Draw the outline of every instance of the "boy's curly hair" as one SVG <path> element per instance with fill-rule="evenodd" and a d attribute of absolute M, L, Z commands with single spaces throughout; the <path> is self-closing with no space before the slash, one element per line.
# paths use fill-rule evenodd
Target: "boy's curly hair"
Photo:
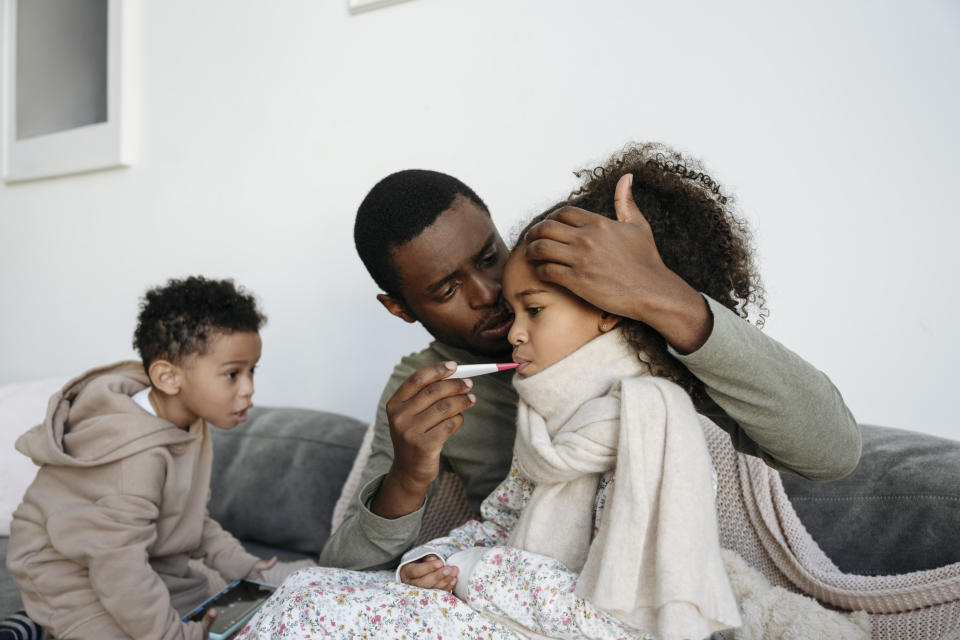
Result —
<path fill-rule="evenodd" d="M 267 318 L 259 312 L 254 297 L 235 285 L 231 280 L 210 280 L 200 276 L 191 276 L 182 280 L 170 279 L 166 285 L 148 290 L 141 301 L 138 322 L 133 339 L 133 346 L 140 354 L 144 368 L 149 373 L 149 365 L 160 358 L 180 364 L 187 356 L 205 353 L 213 338 L 220 334 L 236 331 L 257 333 Z"/>
<path fill-rule="evenodd" d="M 616 220 L 614 197 L 616 185 L 622 174 L 633 173 L 632 192 L 634 200 L 651 227 L 657 248 L 665 264 L 698 291 L 702 292 L 746 319 L 753 315 L 757 327 L 762 327 L 768 314 L 761 282 L 754 260 L 750 234 L 747 224 L 735 213 L 732 199 L 704 170 L 700 162 L 659 143 L 630 144 L 599 167 L 574 172 L 583 183 L 563 201 L 538 216 L 521 231 L 515 246 L 519 246 L 530 227 L 560 207 L 575 206 Z M 682 386 L 696 399 L 705 399 L 704 385 L 667 351 L 666 341 L 660 334 L 642 322 L 625 319 L 618 326 L 626 338 L 650 367 L 653 374 L 670 379 Z"/>

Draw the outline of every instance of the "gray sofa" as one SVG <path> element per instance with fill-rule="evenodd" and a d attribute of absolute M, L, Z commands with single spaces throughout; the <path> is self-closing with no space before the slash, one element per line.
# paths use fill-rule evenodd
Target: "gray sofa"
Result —
<path fill-rule="evenodd" d="M 858 469 L 840 482 L 816 483 L 783 473 L 784 485 L 804 525 L 838 567 L 847 572 L 874 575 L 922 570 L 960 561 L 960 442 L 896 429 L 863 425 L 863 455 Z M 350 417 L 326 412 L 286 408 L 254 408 L 247 422 L 231 431 L 214 430 L 215 460 L 209 512 L 253 552 L 266 558 L 276 553 L 283 561 L 316 556 L 328 536 L 332 512 L 367 425 Z M 22 602 L 5 566 L 0 567 L 0 617 L 17 610 Z M 7 538 L 0 538 L 0 554 L 6 556 Z"/>

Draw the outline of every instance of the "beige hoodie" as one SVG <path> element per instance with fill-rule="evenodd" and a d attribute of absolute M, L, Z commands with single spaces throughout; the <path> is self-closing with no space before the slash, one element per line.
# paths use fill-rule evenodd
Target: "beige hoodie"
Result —
<path fill-rule="evenodd" d="M 21 590 L 27 614 L 59 638 L 203 639 L 199 623 L 183 623 L 179 619 L 209 596 L 206 580 L 188 569 L 187 560 L 199 557 L 230 580 L 246 576 L 257 560 L 207 515 L 212 455 L 208 426 L 201 419 L 185 430 L 144 411 L 130 397 L 150 384 L 139 362 L 123 362 L 86 372 L 51 397 L 46 420 L 17 439 L 16 447 L 41 467 L 13 517 L 6 564 Z"/>

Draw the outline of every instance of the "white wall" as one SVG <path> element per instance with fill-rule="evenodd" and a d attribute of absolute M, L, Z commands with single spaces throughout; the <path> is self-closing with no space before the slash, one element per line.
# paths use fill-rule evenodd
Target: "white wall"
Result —
<path fill-rule="evenodd" d="M 415 0 L 357 16 L 347 15 L 345 0 L 253 2 L 168 0 L 142 3 L 142 134 L 140 159 L 134 168 L 0 187 L 0 383 L 76 373 L 94 364 L 133 356 L 130 343 L 140 293 L 169 277 L 195 273 L 234 278 L 258 294 L 269 317 L 257 402 L 325 408 L 369 419 L 392 363 L 424 343 L 426 334 L 385 314 L 352 247 L 352 214 L 370 186 L 388 172 L 413 166 L 440 169 L 462 178 L 485 199 L 503 232 L 563 195 L 574 183 L 570 171 L 605 157 L 629 140 L 663 140 L 702 157 L 754 224 L 772 313 L 766 330 L 832 376 L 860 422 L 892 425 L 960 438 L 953 406 L 960 350 L 952 330 L 960 313 L 956 294 L 960 125 L 960 6 L 952 0 L 904 2 L 701 3 L 450 0 Z"/>

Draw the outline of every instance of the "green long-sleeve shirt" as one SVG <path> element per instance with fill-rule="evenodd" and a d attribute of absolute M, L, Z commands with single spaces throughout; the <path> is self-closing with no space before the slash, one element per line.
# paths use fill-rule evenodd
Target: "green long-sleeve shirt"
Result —
<path fill-rule="evenodd" d="M 860 457 L 860 430 L 841 396 L 826 375 L 734 313 L 707 297 L 714 320 L 712 332 L 704 345 L 689 355 L 670 352 L 704 383 L 710 400 L 698 404 L 697 410 L 728 432 L 737 451 L 761 457 L 770 466 L 816 480 L 836 479 L 852 471 Z M 380 518 L 367 507 L 393 460 L 393 449 L 385 403 L 414 371 L 433 363 L 452 359 L 460 364 L 476 364 L 490 359 L 434 341 L 426 349 L 406 357 L 395 367 L 379 401 L 371 454 L 363 472 L 358 494 L 351 501 L 342 524 L 325 545 L 319 560 L 321 565 L 357 569 L 392 567 L 418 536 L 426 502 L 417 511 L 395 519 Z M 440 469 L 455 472 L 463 482 L 468 503 L 474 510 L 508 473 L 514 440 L 517 398 L 509 372 L 473 378 L 477 404 L 463 413 L 464 425 L 444 444 Z M 437 485 L 436 480 L 428 493 L 427 501 Z"/>

